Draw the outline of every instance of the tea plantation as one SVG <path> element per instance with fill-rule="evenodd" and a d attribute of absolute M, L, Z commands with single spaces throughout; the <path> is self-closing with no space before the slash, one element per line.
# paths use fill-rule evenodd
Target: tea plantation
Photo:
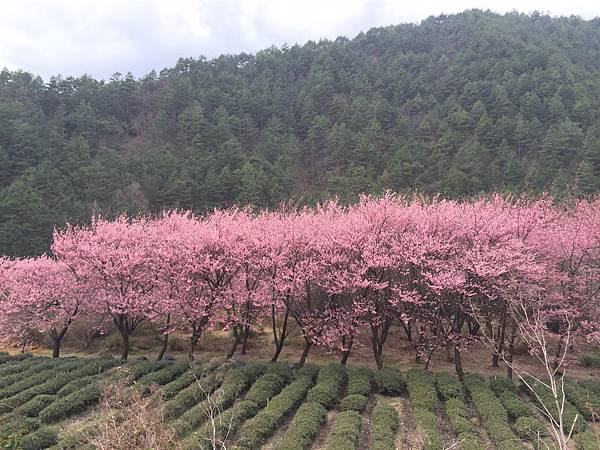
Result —
<path fill-rule="evenodd" d="M 24 354 L 15 356 L 0 353 L 0 448 L 30 450 L 94 449 L 94 436 L 102 432 L 106 415 L 104 396 L 108 387 L 124 380 L 143 398 L 160 398 L 162 425 L 174 438 L 173 448 L 192 449 L 226 448 L 240 450 L 264 449 L 283 450 L 334 450 L 414 448 L 432 450 L 452 448 L 467 450 L 552 448 L 549 423 L 536 408 L 551 394 L 545 386 L 532 380 L 528 383 L 535 391 L 502 378 L 489 379 L 477 374 L 467 374 L 462 382 L 453 374 L 412 369 L 402 372 L 392 367 L 376 372 L 360 367 L 338 365 L 293 367 L 282 364 L 238 363 L 214 363 L 137 360 L 124 364 L 117 359 L 96 357 L 52 359 Z M 565 417 L 570 426 L 575 419 L 572 438 L 575 449 L 598 449 L 594 426 L 596 406 L 600 405 L 600 380 L 566 382 Z"/>

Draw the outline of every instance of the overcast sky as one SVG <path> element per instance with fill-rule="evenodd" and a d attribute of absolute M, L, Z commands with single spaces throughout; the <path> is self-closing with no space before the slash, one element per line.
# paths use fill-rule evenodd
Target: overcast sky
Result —
<path fill-rule="evenodd" d="M 85 73 L 106 79 L 116 72 L 131 72 L 136 76 L 174 65 L 179 57 L 206 55 L 212 57 L 224 53 L 253 52 L 274 45 L 291 44 L 343 35 L 349 37 L 375 26 L 419 21 L 429 16 L 462 11 L 471 8 L 491 9 L 500 12 L 515 10 L 529 12 L 536 10 L 556 15 L 577 15 L 589 19 L 600 15 L 600 1 L 588 0 L 451 0 L 375 0 L 371 1 L 345 0 L 224 0 L 220 1 L 192 0 L 95 0 L 60 0 L 46 1 L 19 0 L 2 2 L 0 9 L 0 67 L 31 71 L 45 78 L 57 74 L 78 76 Z"/>

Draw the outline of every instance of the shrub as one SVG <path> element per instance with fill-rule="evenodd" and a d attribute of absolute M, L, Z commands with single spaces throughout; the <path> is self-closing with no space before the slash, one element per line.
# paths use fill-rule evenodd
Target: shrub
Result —
<path fill-rule="evenodd" d="M 514 383 L 510 380 L 504 377 L 500 377 L 492 376 L 489 381 L 489 384 L 492 391 L 498 396 L 503 393 L 509 391 L 516 392 L 516 387 Z"/>
<path fill-rule="evenodd" d="M 359 413 L 355 411 L 342 411 L 337 417 L 331 429 L 327 450 L 355 450 L 357 445 L 361 426 L 361 417 Z"/>
<path fill-rule="evenodd" d="M 11 415 L 2 417 L 0 420 L 0 439 L 6 439 L 15 436 L 27 434 L 32 432 L 39 428 L 39 421 L 19 415 Z"/>
<path fill-rule="evenodd" d="M 447 400 L 453 398 L 464 399 L 464 390 L 462 385 L 456 376 L 451 374 L 447 372 L 442 372 L 435 375 L 436 386 L 439 397 L 443 400 Z"/>
<path fill-rule="evenodd" d="M 40 412 L 39 416 L 42 423 L 54 423 L 86 410 L 89 407 L 95 404 L 99 401 L 101 394 L 100 388 L 94 383 L 86 387 L 56 400 Z"/>
<path fill-rule="evenodd" d="M 160 385 L 164 385 L 172 381 L 185 372 L 189 367 L 189 363 L 186 361 L 179 361 L 166 366 L 156 371 L 148 373 L 138 379 L 137 384 L 143 388 L 148 387 L 153 384 Z"/>
<path fill-rule="evenodd" d="M 530 387 L 523 383 L 520 388 L 543 410 L 545 405 L 553 417 L 558 423 L 558 411 L 556 411 L 554 396 L 549 388 L 532 378 L 526 379 Z M 563 417 L 564 431 L 568 433 L 573 425 L 573 433 L 579 433 L 587 430 L 587 425 L 579 413 L 576 407 L 567 400 L 563 406 Z"/>
<path fill-rule="evenodd" d="M 407 389 L 410 396 L 411 402 L 416 423 L 419 425 L 425 436 L 424 443 L 426 449 L 438 449 L 443 448 L 442 438 L 438 428 L 438 420 L 436 414 L 438 400 L 434 383 L 434 378 L 432 374 L 423 370 L 417 369 L 411 369 L 407 375 Z"/>
<path fill-rule="evenodd" d="M 597 417 L 600 413 L 600 398 L 592 391 L 586 389 L 582 386 L 571 382 L 565 382 L 564 386 L 564 390 L 567 400 L 575 406 L 586 420 L 592 420 L 595 416 Z"/>
<path fill-rule="evenodd" d="M 25 436 L 20 440 L 19 450 L 41 450 L 49 448 L 57 443 L 58 439 L 56 430 L 48 427 L 42 427 L 32 433 Z"/>
<path fill-rule="evenodd" d="M 88 386 L 93 383 L 98 382 L 101 378 L 98 376 L 89 376 L 70 381 L 57 391 L 57 396 L 62 397 L 66 396 L 83 388 Z"/>
<path fill-rule="evenodd" d="M 345 372 L 342 366 L 338 364 L 330 364 L 319 371 L 316 385 L 309 391 L 307 398 L 307 402 L 318 403 L 327 409 L 331 409 L 336 403 L 341 392 L 345 378 Z"/>
<path fill-rule="evenodd" d="M 219 389 L 213 392 L 205 391 L 202 400 L 197 404 L 183 413 L 176 423 L 172 424 L 173 428 L 178 435 L 193 429 L 208 419 L 208 414 L 215 410 L 220 411 L 225 409 L 232 405 L 238 396 L 249 387 L 252 382 L 263 368 L 255 365 L 246 365 L 229 371 L 225 377 Z"/>
<path fill-rule="evenodd" d="M 438 402 L 433 375 L 429 372 L 419 369 L 411 369 L 407 375 L 407 387 L 413 408 L 420 408 L 432 411 L 436 411 Z"/>
<path fill-rule="evenodd" d="M 285 380 L 281 378 L 278 374 L 270 372 L 263 375 L 252 385 L 245 397 L 245 400 L 251 401 L 260 407 L 264 407 L 271 398 L 278 393 L 279 393 L 285 384 Z"/>
<path fill-rule="evenodd" d="M 378 390 L 380 394 L 387 396 L 399 396 L 406 393 L 406 382 L 401 372 L 395 368 L 383 368 L 377 372 L 375 377 Z"/>
<path fill-rule="evenodd" d="M 600 380 L 596 379 L 585 379 L 587 380 L 582 380 L 578 381 L 578 384 L 595 395 L 600 397 Z"/>
<path fill-rule="evenodd" d="M 510 391 L 504 391 L 498 396 L 502 404 L 505 408 L 507 412 L 508 417 L 510 421 L 516 421 L 520 417 L 528 417 L 533 415 L 532 410 L 528 403 L 524 401 L 520 398 L 516 392 Z"/>
<path fill-rule="evenodd" d="M 347 395 L 361 395 L 367 397 L 370 395 L 373 376 L 372 371 L 366 368 L 356 367 L 348 368 L 348 380 Z"/>
<path fill-rule="evenodd" d="M 254 417 L 244 424 L 241 429 L 240 438 L 237 443 L 237 447 L 253 449 L 259 447 L 276 429 L 281 424 L 285 418 L 297 405 L 301 403 L 309 389 L 313 385 L 314 376 L 300 375 L 268 403 L 267 407 L 262 410 Z M 301 372 L 306 374 L 309 370 Z"/>
<path fill-rule="evenodd" d="M 468 433 L 473 434 L 475 431 L 468 417 L 466 406 L 463 400 L 456 398 L 450 398 L 445 404 L 447 416 L 452 428 L 457 435 L 460 435 L 464 433 Z"/>
<path fill-rule="evenodd" d="M 212 437 L 222 439 L 236 432 L 244 421 L 254 416 L 258 413 L 259 409 L 258 405 L 254 402 L 249 400 L 244 400 L 237 403 L 231 408 L 218 415 L 214 421 L 214 431 L 211 423 L 207 423 L 200 432 L 194 434 L 193 442 L 206 443 L 210 443 Z"/>
<path fill-rule="evenodd" d="M 312 442 L 318 434 L 320 429 L 325 422 L 327 417 L 327 411 L 321 404 L 307 402 L 301 405 L 295 415 L 286 431 L 283 433 L 281 438 L 274 448 L 277 450 L 305 450 L 310 448 Z"/>
<path fill-rule="evenodd" d="M 579 362 L 581 366 L 588 368 L 600 368 L 600 352 L 596 351 L 589 352 L 585 352 L 580 354 L 579 358 Z"/>
<path fill-rule="evenodd" d="M 38 395 L 14 410 L 15 414 L 19 414 L 28 417 L 36 417 L 40 412 L 42 410 L 49 405 L 56 399 L 56 395 Z"/>
<path fill-rule="evenodd" d="M 578 450 L 596 450 L 600 447 L 600 443 L 598 437 L 596 433 L 592 431 L 585 431 L 572 436 Z"/>
<path fill-rule="evenodd" d="M 153 361 L 140 360 L 125 364 L 125 370 L 129 376 L 131 380 L 137 380 L 146 375 L 157 370 L 161 369 L 170 364 L 170 362 L 166 361 Z"/>
<path fill-rule="evenodd" d="M 502 404 L 487 385 L 484 378 L 478 375 L 470 374 L 466 374 L 464 378 L 465 385 L 473 401 L 485 428 L 498 450 L 519 448 L 521 443 L 512 431 L 508 423 L 508 415 Z"/>
<path fill-rule="evenodd" d="M 192 384 L 205 375 L 205 372 L 209 372 L 209 368 L 199 365 L 195 365 L 189 369 L 180 376 L 162 387 L 161 392 L 164 399 L 169 399 L 175 396 L 176 394 Z"/>
<path fill-rule="evenodd" d="M 341 400 L 340 409 L 343 411 L 351 410 L 355 411 L 360 412 L 364 409 L 368 401 L 367 397 L 363 395 L 357 394 L 348 395 L 348 396 Z"/>
<path fill-rule="evenodd" d="M 399 415 L 395 408 L 388 404 L 381 401 L 379 401 L 373 410 L 372 417 L 372 426 L 373 450 L 387 450 L 395 448 L 395 435 L 399 425 Z"/>
<path fill-rule="evenodd" d="M 547 436 L 547 432 L 544 425 L 537 419 L 533 417 L 521 416 L 516 420 L 515 425 L 515 430 L 518 436 L 523 439 L 528 440 L 536 440 L 543 437 Z"/>
<path fill-rule="evenodd" d="M 166 419 L 171 419 L 179 416 L 189 409 L 203 400 L 206 392 L 211 392 L 221 384 L 222 378 L 222 373 L 217 374 L 211 373 L 200 379 L 178 393 L 170 400 L 164 403 L 164 414 Z"/>

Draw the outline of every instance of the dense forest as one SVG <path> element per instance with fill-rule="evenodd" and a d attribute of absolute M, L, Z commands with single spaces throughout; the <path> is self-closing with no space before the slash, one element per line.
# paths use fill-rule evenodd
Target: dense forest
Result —
<path fill-rule="evenodd" d="M 88 220 L 92 213 L 155 212 L 169 206 L 199 211 L 237 203 L 269 208 L 289 199 L 307 204 L 336 195 L 348 202 L 362 192 L 413 191 L 461 198 L 488 191 L 592 194 L 600 189 L 600 19 L 556 18 L 538 14 L 498 14 L 474 10 L 455 15 L 431 17 L 417 25 L 409 24 L 372 29 L 351 39 L 326 40 L 244 54 L 180 59 L 175 66 L 137 79 L 130 75 L 115 74 L 108 82 L 88 77 L 53 77 L 46 81 L 25 71 L 0 71 L 0 255 L 31 255 L 46 252 L 54 225 Z"/>

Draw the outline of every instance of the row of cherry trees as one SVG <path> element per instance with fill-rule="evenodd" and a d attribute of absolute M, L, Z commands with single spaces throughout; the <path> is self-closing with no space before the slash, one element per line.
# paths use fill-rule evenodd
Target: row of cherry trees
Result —
<path fill-rule="evenodd" d="M 272 325 L 275 361 L 295 323 L 306 342 L 302 363 L 313 345 L 341 351 L 345 363 L 358 331 L 368 332 L 377 366 L 382 367 L 384 346 L 393 325 L 402 326 L 418 357 L 427 362 L 437 347 L 453 347 L 457 372 L 462 375 L 461 351 L 483 335 L 494 337 L 494 364 L 500 355 L 510 355 L 518 335 L 519 311 L 535 311 L 559 337 L 577 332 L 592 340 L 599 332 L 600 200 L 580 200 L 558 205 L 548 198 L 536 199 L 495 197 L 465 202 L 387 195 L 379 198 L 365 197 L 357 204 L 345 207 L 335 202 L 304 209 L 282 208 L 276 211 L 219 210 L 201 218 L 187 212 L 169 211 L 158 217 L 104 219 L 96 217 L 89 226 L 69 226 L 54 233 L 52 255 L 32 259 L 0 260 L 0 334 L 17 337 L 33 328 L 47 332 L 54 343 L 54 356 L 58 356 L 61 340 L 77 317 L 109 318 L 123 338 L 123 358 L 127 359 L 130 337 L 143 322 L 151 322 L 162 335 L 164 354 L 169 334 L 178 328 L 189 332 L 189 358 L 204 332 L 216 326 L 230 328 L 234 340 L 229 357 L 241 346 L 244 353 L 251 328 L 268 321 Z"/>

